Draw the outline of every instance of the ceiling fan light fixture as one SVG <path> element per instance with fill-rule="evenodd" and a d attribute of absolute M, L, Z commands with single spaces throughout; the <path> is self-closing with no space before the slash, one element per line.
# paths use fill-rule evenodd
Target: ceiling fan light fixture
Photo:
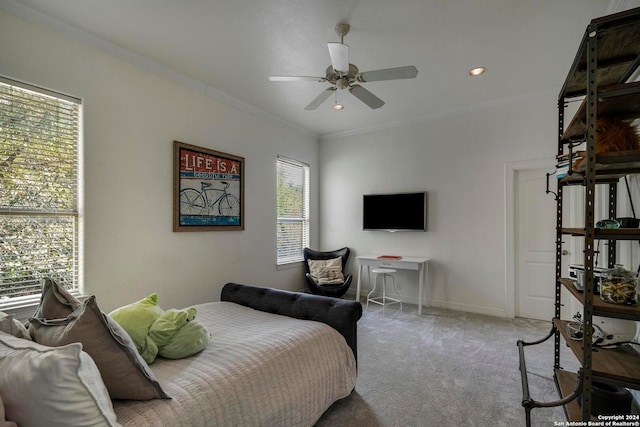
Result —
<path fill-rule="evenodd" d="M 482 74 L 486 71 L 486 68 L 484 67 L 477 67 L 470 70 L 469 73 L 470 76 L 478 76 Z"/>
<path fill-rule="evenodd" d="M 334 69 L 337 73 L 349 73 L 349 46 L 342 43 L 327 43 L 328 47 L 330 56 L 332 61 L 332 65 Z"/>

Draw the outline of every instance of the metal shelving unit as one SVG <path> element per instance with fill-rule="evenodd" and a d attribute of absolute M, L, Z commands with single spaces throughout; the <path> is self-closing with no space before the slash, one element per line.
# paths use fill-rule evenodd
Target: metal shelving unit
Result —
<path fill-rule="evenodd" d="M 593 315 L 636 320 L 640 320 L 640 307 L 609 304 L 602 302 L 595 292 L 594 274 L 595 244 L 599 240 L 609 240 L 608 265 L 613 268 L 616 258 L 616 240 L 640 240 L 640 229 L 599 230 L 595 227 L 596 185 L 609 185 L 609 218 L 616 218 L 617 180 L 629 174 L 640 173 L 640 150 L 596 155 L 596 117 L 612 116 L 625 120 L 640 119 L 640 82 L 630 82 L 640 68 L 640 8 L 615 14 L 592 20 L 587 27 L 582 41 L 558 98 L 558 136 L 557 155 L 572 159 L 574 152 L 579 153 L 583 159 L 580 166 L 575 169 L 570 168 L 568 174 L 557 182 L 556 200 L 557 204 L 555 313 L 552 328 L 548 336 L 534 342 L 518 341 L 523 392 L 522 404 L 525 409 L 527 425 L 531 423 L 531 412 L 533 408 L 564 406 L 569 421 L 591 421 L 592 398 L 591 393 L 593 380 L 640 390 L 640 354 L 627 345 L 612 349 L 593 348 Z M 524 347 L 546 341 L 554 337 L 554 376 L 561 398 L 553 402 L 538 402 L 529 395 Z M 562 252 L 563 238 L 571 236 L 584 239 L 584 270 L 585 282 L 583 292 L 578 292 L 570 279 L 562 277 Z M 581 185 L 585 191 L 585 226 L 581 228 L 564 227 L 562 218 L 563 190 L 567 185 Z M 560 320 L 561 288 L 566 289 L 583 304 L 583 338 L 580 342 L 570 339 L 566 332 L 567 321 Z M 561 368 L 560 347 L 563 342 L 567 344 L 583 367 L 577 372 L 568 372 Z M 582 96 L 582 103 L 565 129 L 565 107 L 568 101 Z M 582 151 L 574 151 L 576 147 L 583 145 Z"/>

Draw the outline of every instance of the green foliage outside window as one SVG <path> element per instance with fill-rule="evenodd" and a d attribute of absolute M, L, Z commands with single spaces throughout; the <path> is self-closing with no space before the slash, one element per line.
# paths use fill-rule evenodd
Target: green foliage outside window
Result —
<path fill-rule="evenodd" d="M 303 260 L 303 248 L 309 244 L 309 225 L 308 212 L 309 208 L 308 193 L 309 189 L 308 166 L 292 160 L 279 158 L 277 165 L 277 264 L 284 264 Z"/>
<path fill-rule="evenodd" d="M 78 179 L 79 103 L 23 89 L 0 81 L 0 304 L 10 298 L 39 294 L 42 278 L 50 276 L 70 289 L 77 288 L 78 202 Z"/>

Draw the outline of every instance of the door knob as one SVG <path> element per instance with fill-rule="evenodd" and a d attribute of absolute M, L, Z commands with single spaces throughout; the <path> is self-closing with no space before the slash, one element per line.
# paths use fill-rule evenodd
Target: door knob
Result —
<path fill-rule="evenodd" d="M 569 253 L 569 251 L 567 250 L 562 250 L 561 254 L 564 256 L 564 255 L 568 255 Z"/>

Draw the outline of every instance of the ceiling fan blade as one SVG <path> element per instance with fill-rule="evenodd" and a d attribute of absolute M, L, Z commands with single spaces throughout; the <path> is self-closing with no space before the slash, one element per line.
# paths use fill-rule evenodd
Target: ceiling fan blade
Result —
<path fill-rule="evenodd" d="M 350 92 L 356 97 L 371 108 L 376 109 L 382 107 L 385 103 L 385 102 L 366 89 L 359 85 L 354 85 L 349 88 Z"/>
<path fill-rule="evenodd" d="M 314 100 L 305 107 L 305 110 L 314 110 L 328 98 L 337 89 L 334 87 L 329 87 L 318 95 Z"/>
<path fill-rule="evenodd" d="M 322 82 L 326 81 L 326 77 L 304 76 L 269 76 L 268 80 L 275 82 L 288 82 L 307 81 L 311 81 Z"/>
<path fill-rule="evenodd" d="M 405 66 L 403 67 L 399 67 L 384 69 L 369 71 L 360 73 L 357 77 L 357 80 L 361 82 L 367 82 L 387 80 L 404 79 L 415 78 L 419 72 L 415 66 Z"/>
<path fill-rule="evenodd" d="M 328 47 L 332 66 L 334 70 L 339 73 L 349 73 L 349 46 L 341 43 L 333 42 L 329 42 Z"/>

